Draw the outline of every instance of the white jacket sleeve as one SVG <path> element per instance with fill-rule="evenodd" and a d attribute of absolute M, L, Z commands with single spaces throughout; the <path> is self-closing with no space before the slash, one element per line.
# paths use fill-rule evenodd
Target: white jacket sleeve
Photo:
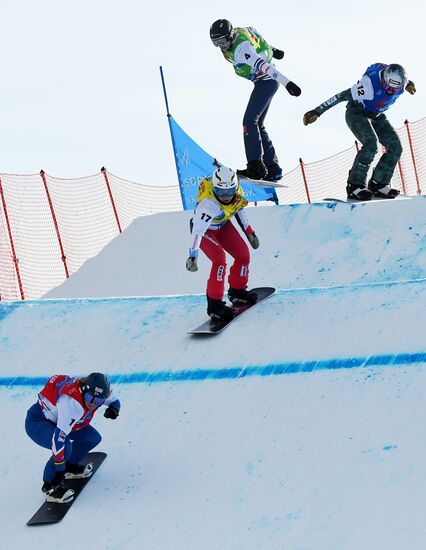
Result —
<path fill-rule="evenodd" d="M 245 233 L 250 226 L 246 213 L 244 209 L 238 211 L 235 216 L 237 220 L 237 221 L 242 228 Z"/>
<path fill-rule="evenodd" d="M 197 254 L 202 238 L 213 222 L 214 218 L 217 218 L 223 212 L 219 205 L 213 199 L 204 199 L 196 207 L 193 220 L 192 239 L 190 250 L 190 255 L 197 255 Z"/>

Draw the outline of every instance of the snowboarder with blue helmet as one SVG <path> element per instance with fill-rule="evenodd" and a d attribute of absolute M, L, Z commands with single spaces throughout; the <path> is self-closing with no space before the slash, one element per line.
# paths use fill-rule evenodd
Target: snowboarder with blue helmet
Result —
<path fill-rule="evenodd" d="M 391 199 L 398 197 L 399 191 L 391 188 L 390 184 L 396 165 L 402 154 L 402 145 L 396 132 L 386 117 L 385 112 L 403 93 L 404 89 L 413 95 L 416 91 L 416 87 L 412 81 L 407 79 L 405 70 L 400 64 L 389 64 L 377 63 L 368 67 L 361 79 L 350 88 L 337 94 L 314 109 L 304 114 L 303 121 L 305 125 L 313 123 L 327 110 L 343 101 L 347 101 L 346 114 L 346 123 L 362 146 L 358 152 L 348 176 L 346 189 L 348 198 L 359 200 L 369 200 L 374 196 Z M 366 183 L 368 171 L 378 151 L 378 140 L 386 149 L 375 167 L 367 187 Z"/>
<path fill-rule="evenodd" d="M 270 181 L 281 180 L 282 172 L 274 146 L 264 126 L 264 122 L 273 97 L 281 84 L 285 87 L 289 94 L 293 96 L 299 96 L 302 92 L 297 85 L 278 71 L 272 62 L 272 58 L 281 59 L 285 56 L 283 51 L 273 47 L 252 27 L 234 27 L 227 19 L 219 19 L 212 24 L 210 30 L 210 37 L 213 45 L 220 48 L 225 59 L 233 65 L 234 70 L 237 75 L 253 82 L 254 88 L 245 112 L 243 120 L 243 131 L 245 151 L 247 160 L 247 169 L 237 171 L 238 176 L 254 179 L 264 179 Z"/>

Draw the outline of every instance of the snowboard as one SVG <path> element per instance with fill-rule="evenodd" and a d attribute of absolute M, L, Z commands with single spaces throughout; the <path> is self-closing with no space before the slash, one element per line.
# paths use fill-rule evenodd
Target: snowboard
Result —
<path fill-rule="evenodd" d="M 257 180 L 253 179 L 242 176 L 238 176 L 239 181 L 242 183 L 248 183 L 257 185 L 262 187 L 269 188 L 288 188 L 288 185 L 283 184 L 278 182 L 279 181 Z"/>
<path fill-rule="evenodd" d="M 374 196 L 369 200 L 359 200 L 351 198 L 344 199 L 332 198 L 324 198 L 323 201 L 330 202 L 337 202 L 349 204 L 356 204 L 376 202 L 391 202 L 397 200 L 401 200 L 410 199 L 411 197 L 401 194 L 393 199 L 389 199 L 382 197 L 378 197 Z"/>
<path fill-rule="evenodd" d="M 260 303 L 269 297 L 275 292 L 275 288 L 269 287 L 261 287 L 257 288 L 249 289 L 257 293 L 258 297 L 256 303 L 251 305 L 247 304 L 243 304 L 233 305 L 233 308 L 235 315 L 233 319 L 224 321 L 209 319 L 197 328 L 188 332 L 188 334 L 199 335 L 209 335 L 218 334 L 244 312 Z"/>
<path fill-rule="evenodd" d="M 73 479 L 69 479 L 64 481 L 66 489 L 74 489 L 74 497 L 71 502 L 60 504 L 62 503 L 49 502 L 45 501 L 33 516 L 27 523 L 28 526 L 54 524 L 62 520 L 77 498 L 83 489 L 95 474 L 105 459 L 107 454 L 103 452 L 91 452 L 81 462 L 83 465 L 93 461 L 93 472 L 91 476 L 87 478 Z"/>

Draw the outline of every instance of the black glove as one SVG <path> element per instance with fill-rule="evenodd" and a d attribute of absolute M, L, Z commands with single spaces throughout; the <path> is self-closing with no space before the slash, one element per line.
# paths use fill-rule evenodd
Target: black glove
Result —
<path fill-rule="evenodd" d="M 301 94 L 301 90 L 296 84 L 291 81 L 286 85 L 286 88 L 289 94 L 293 96 L 300 96 Z"/>
<path fill-rule="evenodd" d="M 259 248 L 260 243 L 258 238 L 254 231 L 251 231 L 248 235 L 247 233 L 247 238 L 249 242 L 253 249 L 255 249 Z"/>
<path fill-rule="evenodd" d="M 278 59 L 282 59 L 284 56 L 284 51 L 281 50 L 273 47 L 272 50 L 272 54 L 273 58 Z"/>
<path fill-rule="evenodd" d="M 108 419 L 115 419 L 118 417 L 119 413 L 119 409 L 118 409 L 112 404 L 108 406 L 104 413 L 104 417 Z"/>
<path fill-rule="evenodd" d="M 416 93 L 416 88 L 414 82 L 413 82 L 410 80 L 409 80 L 406 85 L 405 90 L 409 92 L 412 96 L 413 95 Z"/>
<path fill-rule="evenodd" d="M 309 124 L 311 124 L 317 120 L 319 116 L 315 111 L 316 110 L 311 110 L 304 114 L 303 121 L 304 125 L 306 126 Z"/>
<path fill-rule="evenodd" d="M 55 475 L 51 483 L 55 487 L 62 484 L 65 474 L 65 469 L 61 470 L 57 470 L 55 471 Z"/>

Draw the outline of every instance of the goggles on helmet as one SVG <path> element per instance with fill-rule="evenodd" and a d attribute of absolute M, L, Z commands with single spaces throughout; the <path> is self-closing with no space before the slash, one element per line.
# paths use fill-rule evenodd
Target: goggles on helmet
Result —
<path fill-rule="evenodd" d="M 84 398 L 87 404 L 93 404 L 97 406 L 100 406 L 105 402 L 106 398 L 96 396 L 87 392 L 84 393 Z"/>
<path fill-rule="evenodd" d="M 406 77 L 405 72 L 402 66 L 395 64 L 391 64 L 383 70 L 381 77 L 382 85 L 383 89 L 389 94 L 394 94 L 402 90 L 404 86 L 406 81 Z"/>
<path fill-rule="evenodd" d="M 234 188 L 223 188 L 215 187 L 214 190 L 214 194 L 220 199 L 228 200 L 233 198 L 234 197 L 236 193 L 236 189 Z"/>
<path fill-rule="evenodd" d="M 220 37 L 213 37 L 212 40 L 213 45 L 222 49 L 227 49 L 229 46 L 231 41 L 231 37 L 229 36 L 224 36 Z"/>
<path fill-rule="evenodd" d="M 403 85 L 397 85 L 397 83 L 395 83 L 395 85 L 388 84 L 383 78 L 382 80 L 382 86 L 385 91 L 390 94 L 394 94 L 401 90 L 403 87 Z"/>

